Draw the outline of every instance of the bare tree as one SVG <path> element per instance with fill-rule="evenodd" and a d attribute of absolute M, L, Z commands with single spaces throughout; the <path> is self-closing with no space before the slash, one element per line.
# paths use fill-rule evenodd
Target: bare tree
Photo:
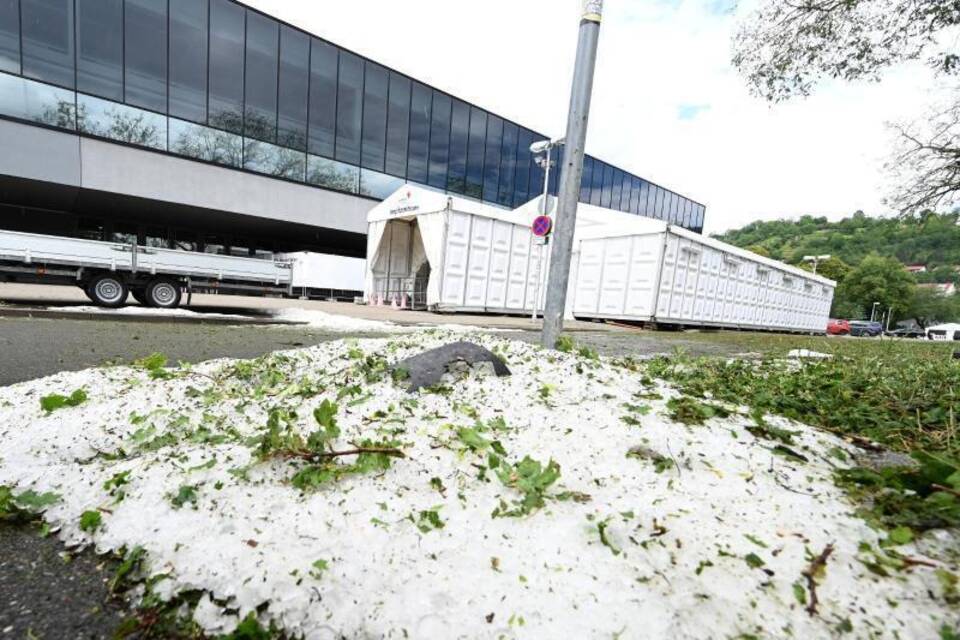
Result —
<path fill-rule="evenodd" d="M 960 73 L 960 58 L 955 51 L 955 29 L 960 23 L 960 0 L 768 0 L 743 24 L 735 36 L 733 63 L 746 78 L 753 93 L 773 102 L 809 95 L 824 79 L 879 81 L 884 70 L 896 64 L 922 59 L 943 78 Z M 951 105 L 916 123 L 894 125 L 900 143 L 887 167 L 894 179 L 888 202 L 905 213 L 956 203 L 960 189 L 960 142 L 957 128 L 960 111 L 955 97 Z"/>

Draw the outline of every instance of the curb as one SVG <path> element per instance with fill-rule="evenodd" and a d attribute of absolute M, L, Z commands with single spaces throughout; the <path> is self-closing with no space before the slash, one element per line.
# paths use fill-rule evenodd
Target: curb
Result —
<path fill-rule="evenodd" d="M 180 324 L 207 325 L 262 326 L 280 325 L 293 326 L 303 326 L 308 323 L 294 321 L 255 317 L 245 318 L 230 318 L 198 315 L 194 317 L 188 316 L 170 316 L 113 314 L 107 311 L 101 313 L 57 311 L 38 308 L 8 307 L 0 306 L 0 318 L 6 317 L 11 318 L 72 319 L 94 321 L 107 321 L 149 323 L 161 324 L 165 323 Z"/>

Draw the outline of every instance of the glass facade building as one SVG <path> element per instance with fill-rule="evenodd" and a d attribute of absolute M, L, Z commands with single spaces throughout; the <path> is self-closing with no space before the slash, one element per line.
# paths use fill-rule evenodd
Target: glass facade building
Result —
<path fill-rule="evenodd" d="M 542 193 L 544 176 L 529 150 L 531 143 L 548 137 L 500 117 L 231 0 L 0 0 L 0 115 L 278 178 L 373 198 L 384 198 L 406 181 L 509 208 L 517 207 Z M 702 232 L 705 206 L 588 155 L 585 162 L 581 201 L 662 220 Z M 553 172 L 549 189 L 556 195 L 558 170 Z"/>

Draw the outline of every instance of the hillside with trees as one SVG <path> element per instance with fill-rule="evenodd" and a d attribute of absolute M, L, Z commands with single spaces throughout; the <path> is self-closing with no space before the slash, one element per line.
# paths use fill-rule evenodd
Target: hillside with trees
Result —
<path fill-rule="evenodd" d="M 886 218 L 877 218 L 858 213 L 834 223 L 822 217 L 804 216 L 796 220 L 760 221 L 715 237 L 720 240 L 793 265 L 810 268 L 803 260 L 803 256 L 828 254 L 832 257 L 819 265 L 818 272 L 838 282 L 832 316 L 854 318 L 868 318 L 873 302 L 880 302 L 883 309 L 894 308 L 894 321 L 912 320 L 923 327 L 936 322 L 960 320 L 960 296 L 945 297 L 930 289 L 916 286 L 925 283 L 960 283 L 960 213 L 942 214 L 926 213 L 921 215 Z M 904 265 L 926 265 L 926 273 L 909 274 Z"/>

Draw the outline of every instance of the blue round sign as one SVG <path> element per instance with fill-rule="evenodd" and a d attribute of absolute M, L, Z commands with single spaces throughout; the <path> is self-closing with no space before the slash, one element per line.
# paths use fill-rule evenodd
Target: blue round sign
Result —
<path fill-rule="evenodd" d="M 538 237 L 545 237 L 552 231 L 552 219 L 548 216 L 539 216 L 533 221 L 532 228 L 533 234 Z"/>

